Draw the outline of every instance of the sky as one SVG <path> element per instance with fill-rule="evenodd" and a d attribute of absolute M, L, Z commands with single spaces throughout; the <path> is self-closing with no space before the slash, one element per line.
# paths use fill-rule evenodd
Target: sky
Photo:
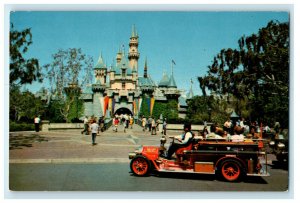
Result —
<path fill-rule="evenodd" d="M 289 12 L 270 11 L 266 12 L 262 11 L 257 12 L 251 11 L 238 12 L 210 11 L 150 11 L 146 12 L 138 11 L 66 11 L 17 11 L 10 13 L 10 20 L 14 25 L 15 29 L 20 30 L 30 27 L 33 37 L 33 43 L 25 57 L 33 57 L 39 60 L 40 66 L 52 62 L 52 55 L 60 49 L 81 48 L 84 53 L 93 57 L 95 66 L 101 52 L 106 65 L 110 66 L 113 62 L 120 47 L 124 44 L 126 53 L 128 53 L 128 45 L 133 25 L 135 26 L 139 36 L 139 46 L 140 58 L 138 63 L 139 69 L 139 76 L 143 74 L 144 63 L 147 57 L 148 73 L 157 84 L 162 78 L 163 72 L 171 74 L 171 61 L 174 60 L 176 64 L 173 68 L 175 79 L 178 89 L 188 91 L 193 80 L 192 86 L 194 94 L 202 95 L 197 77 L 205 75 L 214 57 L 222 48 L 238 48 L 238 39 L 244 35 L 248 36 L 257 32 L 261 28 L 266 26 L 269 21 L 274 20 L 281 22 L 289 22 Z M 35 93 L 43 86 L 48 86 L 46 81 L 42 84 L 25 85 L 30 90 Z"/>

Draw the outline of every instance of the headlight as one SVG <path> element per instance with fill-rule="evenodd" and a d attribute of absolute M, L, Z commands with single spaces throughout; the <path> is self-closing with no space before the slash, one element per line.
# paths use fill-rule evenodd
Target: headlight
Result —
<path fill-rule="evenodd" d="M 141 146 L 134 151 L 136 154 L 141 154 L 142 152 L 142 146 Z"/>
<path fill-rule="evenodd" d="M 277 147 L 280 148 L 284 148 L 285 146 L 286 145 L 282 143 L 278 143 Z"/>

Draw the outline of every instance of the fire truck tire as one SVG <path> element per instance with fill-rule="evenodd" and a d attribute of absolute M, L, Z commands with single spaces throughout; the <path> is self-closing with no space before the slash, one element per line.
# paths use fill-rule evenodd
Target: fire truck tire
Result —
<path fill-rule="evenodd" d="M 227 160 L 223 160 L 218 166 L 218 170 L 220 178 L 221 177 L 227 181 L 232 182 L 240 180 L 243 175 L 244 177 L 244 170 L 240 162 L 234 159 L 225 159 Z"/>
<path fill-rule="evenodd" d="M 148 175 L 151 169 L 151 165 L 149 160 L 145 157 L 140 155 L 138 155 L 132 159 L 130 164 L 130 168 L 134 175 L 139 176 L 144 176 Z"/>

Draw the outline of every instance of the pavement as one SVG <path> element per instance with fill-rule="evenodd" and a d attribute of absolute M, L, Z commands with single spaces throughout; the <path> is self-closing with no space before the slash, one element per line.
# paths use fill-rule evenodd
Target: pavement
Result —
<path fill-rule="evenodd" d="M 153 135 L 148 131 L 144 132 L 140 126 L 134 124 L 132 129 L 127 129 L 124 133 L 124 127 L 119 125 L 118 132 L 113 131 L 112 127 L 105 131 L 100 133 L 96 138 L 97 145 L 92 145 L 92 139 L 90 135 L 81 134 L 81 130 L 59 130 L 43 132 L 26 131 L 9 133 L 9 163 L 116 163 L 129 163 L 128 153 L 133 151 L 141 145 L 150 145 L 159 146 L 160 144 L 161 133 L 157 131 L 157 135 Z M 181 131 L 168 131 L 167 136 L 179 135 Z M 268 157 L 268 163 L 271 163 L 275 159 L 274 155 L 269 154 Z M 167 147 L 170 140 L 166 144 Z"/>
<path fill-rule="evenodd" d="M 112 127 L 108 129 L 108 130 L 97 135 L 96 140 L 97 145 L 92 145 L 92 139 L 90 135 L 81 134 L 81 130 L 59 130 L 43 132 L 26 131 L 9 133 L 9 163 L 105 163 L 122 162 L 126 163 L 130 161 L 128 158 L 128 153 L 133 151 L 138 147 L 142 145 L 155 145 L 159 146 L 162 134 L 157 131 L 157 135 L 153 135 L 148 131 L 144 132 L 140 126 L 134 124 L 132 129 L 127 129 L 124 133 L 124 127 L 119 125 L 118 132 L 113 131 Z M 169 135 L 177 135 L 180 133 L 176 131 L 171 131 L 166 133 Z"/>

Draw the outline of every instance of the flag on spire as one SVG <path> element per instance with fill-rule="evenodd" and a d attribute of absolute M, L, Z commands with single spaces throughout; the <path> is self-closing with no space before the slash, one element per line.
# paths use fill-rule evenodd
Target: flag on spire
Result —
<path fill-rule="evenodd" d="M 172 62 L 175 66 L 177 64 L 175 62 L 172 58 Z"/>

